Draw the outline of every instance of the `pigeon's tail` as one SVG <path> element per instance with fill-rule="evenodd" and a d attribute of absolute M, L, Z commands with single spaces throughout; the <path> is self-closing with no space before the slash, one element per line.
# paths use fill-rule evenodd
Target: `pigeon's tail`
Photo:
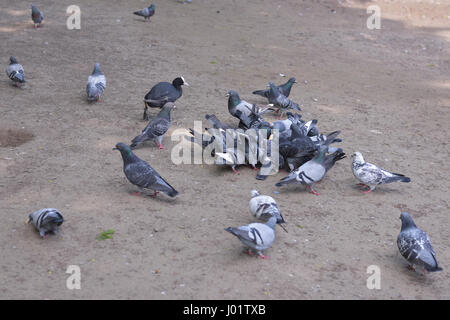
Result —
<path fill-rule="evenodd" d="M 334 142 L 338 142 L 336 138 L 340 133 L 340 131 L 335 131 L 331 133 L 326 136 L 326 142 L 325 140 L 324 145 L 328 145 L 327 146 Z"/>
<path fill-rule="evenodd" d="M 432 267 L 426 266 L 425 269 L 426 271 L 431 272 L 443 271 L 443 269 L 439 266 L 436 264 L 436 266 Z"/>
<path fill-rule="evenodd" d="M 326 157 L 324 163 L 324 165 L 327 171 L 331 169 L 337 161 L 341 160 L 345 158 L 346 158 L 346 154 L 344 153 L 342 149 L 338 148 L 334 153 L 327 156 Z"/>
<path fill-rule="evenodd" d="M 134 14 L 139 16 L 143 16 L 145 15 L 141 12 L 143 11 L 138 11 L 134 12 Z"/>
<path fill-rule="evenodd" d="M 296 179 L 296 175 L 295 173 L 291 173 L 291 174 L 283 178 L 277 183 L 276 182 L 275 186 L 280 187 L 291 183 L 295 181 Z"/>
<path fill-rule="evenodd" d="M 168 196 L 173 197 L 174 197 L 178 195 L 178 191 L 176 191 L 176 190 L 172 188 L 172 190 L 168 192 L 167 193 Z"/>
<path fill-rule="evenodd" d="M 234 228 L 230 227 L 226 228 L 224 230 L 229 232 L 236 236 L 238 236 L 238 234 Z"/>
<path fill-rule="evenodd" d="M 290 106 L 291 108 L 296 110 L 301 111 L 301 110 L 298 104 L 292 101 L 291 100 Z"/>
<path fill-rule="evenodd" d="M 405 176 L 401 174 L 395 173 L 391 173 L 395 176 L 391 177 L 388 177 L 385 181 L 385 183 L 397 182 L 397 181 L 401 182 L 405 182 L 407 183 L 411 181 L 411 179 L 410 178 Z"/>
<path fill-rule="evenodd" d="M 100 93 L 98 87 L 90 83 L 88 83 L 86 89 L 87 97 L 89 101 L 97 100 L 99 97 Z"/>
<path fill-rule="evenodd" d="M 257 90 L 252 92 L 253 94 L 262 96 L 267 98 L 268 95 L 267 90 Z"/>

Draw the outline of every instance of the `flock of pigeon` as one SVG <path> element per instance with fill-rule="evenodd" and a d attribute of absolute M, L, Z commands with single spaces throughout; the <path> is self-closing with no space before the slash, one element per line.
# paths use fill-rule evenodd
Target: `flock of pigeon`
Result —
<path fill-rule="evenodd" d="M 228 94 L 228 112 L 240 121 L 235 127 L 222 123 L 214 114 L 204 116 L 212 124 L 212 128 L 206 129 L 205 134 L 200 134 L 190 129 L 191 136 L 185 136 L 190 141 L 200 144 L 204 149 L 214 145 L 227 152 L 217 152 L 212 148 L 211 153 L 220 165 L 226 162 L 237 175 L 236 166 L 243 163 L 238 162 L 237 140 L 246 130 L 253 129 L 262 133 L 267 140 L 268 157 L 257 157 L 258 161 L 250 161 L 249 152 L 256 147 L 247 141 L 241 159 L 259 172 L 256 179 L 263 180 L 268 176 L 263 169 L 274 165 L 270 162 L 271 147 L 271 137 L 275 131 L 279 134 L 279 169 L 286 169 L 291 172 L 274 186 L 280 187 L 290 184 L 304 184 L 315 196 L 314 184 L 320 182 L 337 161 L 345 158 L 345 154 L 341 148 L 332 147 L 331 144 L 343 141 L 338 136 L 341 131 L 335 131 L 329 134 L 320 134 L 317 126 L 318 120 L 304 121 L 296 111 L 301 111 L 300 106 L 289 98 L 292 87 L 296 82 L 296 78 L 291 78 L 285 83 L 278 86 L 269 81 L 267 90 L 254 90 L 253 94 L 261 96 L 268 100 L 268 106 L 261 107 L 241 99 L 236 91 L 230 90 Z M 188 84 L 183 77 L 178 77 L 171 82 L 159 82 L 144 96 L 144 120 L 148 120 L 148 108 L 157 108 L 161 111 L 152 119 L 139 135 L 132 139 L 131 144 L 117 143 L 114 149 L 120 151 L 123 161 L 123 168 L 126 178 L 140 190 L 136 193 L 141 195 L 144 189 L 154 190 L 154 197 L 159 191 L 173 198 L 179 193 L 145 161 L 136 156 L 132 150 L 147 141 L 153 141 L 160 149 L 164 149 L 162 141 L 171 124 L 170 112 L 176 108 L 174 102 L 182 96 L 182 86 Z M 259 194 L 257 190 L 252 190 L 249 206 L 251 214 L 266 223 L 252 223 L 241 227 L 224 229 L 234 235 L 248 248 L 249 254 L 257 253 L 260 258 L 268 258 L 261 253 L 272 245 L 275 239 L 275 224 L 283 225 L 285 221 L 276 202 L 272 197 Z M 424 272 L 441 271 L 427 234 L 416 226 L 411 216 L 406 212 L 402 212 L 400 217 L 402 224 L 397 240 L 399 251 L 412 267 L 417 267 Z M 410 178 L 398 173 L 392 173 L 365 161 L 360 152 L 355 152 L 353 156 L 352 169 L 354 175 L 366 189 L 365 193 L 372 192 L 377 185 L 399 181 L 410 182 Z M 44 238 L 49 233 L 56 233 L 64 220 L 60 212 L 53 208 L 45 208 L 30 214 L 28 222 L 32 223 Z M 100 101 L 106 87 L 106 78 L 100 69 L 100 65 L 96 63 L 87 83 L 86 92 L 88 101 Z M 11 56 L 6 72 L 15 85 L 19 87 L 25 82 L 24 69 L 15 57 Z M 32 4 L 32 18 L 35 28 L 41 27 L 44 15 Z M 133 13 L 149 21 L 155 12 L 155 5 L 151 4 L 148 8 Z M 261 116 L 270 112 L 279 112 L 279 120 L 272 123 L 268 122 Z M 239 132 L 232 137 L 233 145 L 227 145 L 227 132 Z M 227 129 L 244 129 L 240 131 Z M 260 150 L 257 144 L 257 155 Z M 285 114 L 287 119 L 281 120 Z"/>

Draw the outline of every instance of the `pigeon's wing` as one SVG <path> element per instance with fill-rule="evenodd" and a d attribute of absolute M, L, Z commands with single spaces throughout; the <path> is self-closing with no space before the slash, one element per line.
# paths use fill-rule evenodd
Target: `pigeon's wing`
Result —
<path fill-rule="evenodd" d="M 130 182 L 142 188 L 148 188 L 156 183 L 157 179 L 156 172 L 150 165 L 143 161 L 137 161 L 139 162 L 134 162 L 126 165 L 124 170 L 126 176 Z"/>
<path fill-rule="evenodd" d="M 139 16 L 148 17 L 150 15 L 149 10 L 148 8 L 144 8 L 144 9 L 134 12 L 134 14 Z"/>
<path fill-rule="evenodd" d="M 356 168 L 355 172 L 358 179 L 362 182 L 369 185 L 375 185 L 381 183 L 383 175 L 382 170 L 378 167 L 375 165 L 366 162 L 362 165 L 357 168 Z"/>
<path fill-rule="evenodd" d="M 163 136 L 168 130 L 170 126 L 170 122 L 168 119 L 160 117 L 155 117 L 149 122 L 148 126 L 144 129 L 143 133 L 145 132 L 144 131 L 153 135 L 154 136 Z"/>

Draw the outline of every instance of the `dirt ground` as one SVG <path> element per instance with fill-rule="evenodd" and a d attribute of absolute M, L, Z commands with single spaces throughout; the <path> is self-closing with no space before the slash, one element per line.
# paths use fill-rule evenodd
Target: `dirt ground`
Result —
<path fill-rule="evenodd" d="M 12 54 L 24 65 L 28 85 L 22 89 L 14 88 L 4 73 L 0 80 L 0 213 L 0 299 L 407 299 L 450 299 L 449 203 L 450 9 L 449 1 L 344 1 L 194 0 L 190 5 L 168 0 L 155 0 L 156 13 L 148 24 L 131 12 L 144 7 L 149 1 L 77 0 L 81 10 L 81 30 L 66 30 L 66 9 L 73 1 L 37 0 L 33 3 L 45 13 L 43 28 L 34 31 L 28 1 L 3 0 L 0 4 L 0 69 L 5 69 Z M 154 84 L 181 75 L 190 83 L 177 105 L 171 130 L 192 127 L 194 120 L 204 120 L 205 113 L 214 113 L 224 121 L 235 122 L 228 113 L 225 93 L 232 88 L 249 102 L 263 104 L 265 100 L 250 93 L 265 86 L 269 80 L 285 82 L 280 73 L 298 78 L 290 97 L 302 106 L 303 119 L 318 119 L 320 132 L 342 131 L 340 145 L 349 156 L 335 166 L 317 188 L 320 196 L 311 195 L 301 186 L 279 190 L 273 185 L 287 173 L 283 172 L 259 182 L 250 168 L 241 167 L 239 177 L 226 167 L 172 164 L 170 134 L 164 138 L 165 151 L 148 144 L 135 153 L 148 162 L 181 193 L 175 200 L 162 195 L 156 198 L 131 196 L 136 189 L 123 175 L 121 154 L 111 149 L 118 141 L 127 143 L 142 130 L 143 97 Z M 223 228 L 254 222 L 247 209 L 251 188 L 275 197 L 287 222 L 288 233 L 277 227 L 275 244 L 265 252 L 271 259 L 263 260 L 243 254 L 243 245 Z M 428 233 L 444 271 L 423 276 L 406 269 L 396 246 L 401 209 L 411 213 L 417 225 Z M 411 177 L 412 182 L 386 185 L 367 195 L 361 193 L 352 174 L 350 154 L 360 150 L 370 162 Z M 29 213 L 44 207 L 57 207 L 66 219 L 59 235 L 42 240 L 32 226 L 24 223 Z M 88 104 L 84 87 L 96 61 L 108 79 L 104 102 Z M 368 30 L 366 8 L 373 3 L 381 7 L 381 30 Z M 67 266 L 78 265 L 81 269 L 81 290 L 66 289 Z M 369 290 L 366 285 L 368 265 L 381 267 L 381 290 Z M 115 229 L 112 239 L 97 241 L 100 231 Z"/>

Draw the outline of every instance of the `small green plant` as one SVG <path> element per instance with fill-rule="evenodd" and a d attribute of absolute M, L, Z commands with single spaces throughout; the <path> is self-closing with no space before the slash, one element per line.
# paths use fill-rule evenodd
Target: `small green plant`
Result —
<path fill-rule="evenodd" d="M 112 235 L 116 232 L 114 230 L 110 229 L 102 232 L 101 233 L 97 238 L 97 240 L 101 241 L 102 240 L 108 239 L 112 239 Z"/>

